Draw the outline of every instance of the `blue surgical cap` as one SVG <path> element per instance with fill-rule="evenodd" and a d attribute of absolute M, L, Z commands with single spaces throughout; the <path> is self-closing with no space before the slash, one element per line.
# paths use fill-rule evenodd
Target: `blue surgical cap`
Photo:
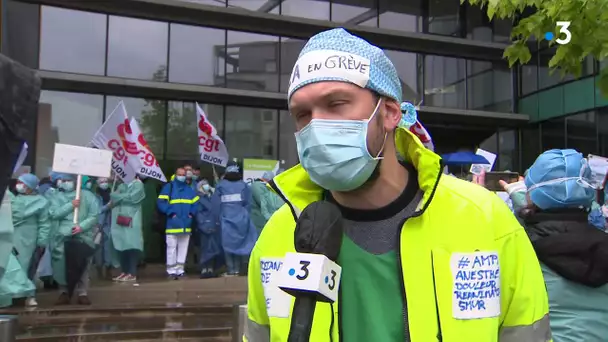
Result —
<path fill-rule="evenodd" d="M 401 104 L 401 108 L 404 117 L 400 125 L 410 126 L 416 122 L 416 109 L 411 103 L 402 103 L 402 88 L 401 81 L 395 67 L 383 50 L 358 37 L 351 34 L 342 28 L 335 28 L 317 34 L 311 37 L 300 53 L 292 72 L 290 79 L 288 93 L 288 100 L 300 88 L 313 83 L 325 81 L 340 81 L 354 84 L 360 87 L 369 89 L 379 94 L 393 99 Z"/>
<path fill-rule="evenodd" d="M 552 209 L 578 207 L 590 207 L 595 195 L 595 190 L 589 187 L 584 186 L 580 180 L 585 178 L 583 166 L 587 164 L 582 154 L 572 149 L 554 149 L 545 152 L 540 155 L 529 169 L 525 178 L 525 182 L 531 201 L 537 206 L 542 209 Z M 532 187 L 538 184 L 537 188 Z"/>
<path fill-rule="evenodd" d="M 263 174 L 262 178 L 266 180 L 271 180 L 274 176 L 273 172 L 271 171 L 267 171 Z"/>
<path fill-rule="evenodd" d="M 28 173 L 24 173 L 18 177 L 18 180 L 25 184 L 29 189 L 34 190 L 38 187 L 39 181 L 39 180 L 34 174 Z"/>

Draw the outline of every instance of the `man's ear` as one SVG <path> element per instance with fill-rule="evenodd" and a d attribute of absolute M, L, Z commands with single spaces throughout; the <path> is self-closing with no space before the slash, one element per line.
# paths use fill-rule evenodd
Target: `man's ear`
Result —
<path fill-rule="evenodd" d="M 385 109 L 384 125 L 385 130 L 389 132 L 393 131 L 401 120 L 402 116 L 399 103 L 392 99 L 384 98 L 383 105 Z"/>

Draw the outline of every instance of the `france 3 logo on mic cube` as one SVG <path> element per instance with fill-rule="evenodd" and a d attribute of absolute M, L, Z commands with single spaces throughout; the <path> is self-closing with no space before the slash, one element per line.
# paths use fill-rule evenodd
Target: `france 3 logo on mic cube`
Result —
<path fill-rule="evenodd" d="M 323 255 L 319 254 L 297 253 L 287 253 L 280 271 L 278 282 L 278 287 L 282 290 L 294 296 L 305 292 L 317 295 L 317 300 L 323 302 L 335 302 L 337 298 L 341 274 L 341 267 Z"/>

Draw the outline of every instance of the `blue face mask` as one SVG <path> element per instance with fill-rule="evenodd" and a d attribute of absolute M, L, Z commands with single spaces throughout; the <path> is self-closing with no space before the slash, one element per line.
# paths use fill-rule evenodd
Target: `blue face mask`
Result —
<path fill-rule="evenodd" d="M 176 180 L 180 182 L 185 182 L 186 178 L 186 176 L 176 176 Z"/>
<path fill-rule="evenodd" d="M 369 179 L 377 165 L 386 141 L 386 133 L 384 143 L 376 157 L 371 156 L 367 147 L 367 135 L 369 123 L 377 112 L 381 101 L 379 100 L 370 118 L 366 120 L 338 120 L 314 119 L 306 126 L 295 134 L 299 158 L 301 163 L 313 182 L 325 189 L 336 191 L 351 191 L 360 187 Z"/>
<path fill-rule="evenodd" d="M 107 190 L 109 187 L 109 183 L 99 183 L 99 188 L 101 188 L 103 190 Z"/>
<path fill-rule="evenodd" d="M 210 186 L 207 184 L 203 184 L 202 186 L 203 190 L 208 192 L 210 190 Z"/>
<path fill-rule="evenodd" d="M 74 182 L 70 181 L 63 181 L 61 185 L 65 192 L 70 192 L 74 190 Z"/>

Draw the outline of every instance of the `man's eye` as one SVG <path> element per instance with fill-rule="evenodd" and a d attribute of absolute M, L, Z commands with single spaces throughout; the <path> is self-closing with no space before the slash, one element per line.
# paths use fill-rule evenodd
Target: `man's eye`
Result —
<path fill-rule="evenodd" d="M 347 102 L 345 101 L 334 101 L 330 102 L 329 106 L 332 107 L 336 107 L 347 104 Z"/>

